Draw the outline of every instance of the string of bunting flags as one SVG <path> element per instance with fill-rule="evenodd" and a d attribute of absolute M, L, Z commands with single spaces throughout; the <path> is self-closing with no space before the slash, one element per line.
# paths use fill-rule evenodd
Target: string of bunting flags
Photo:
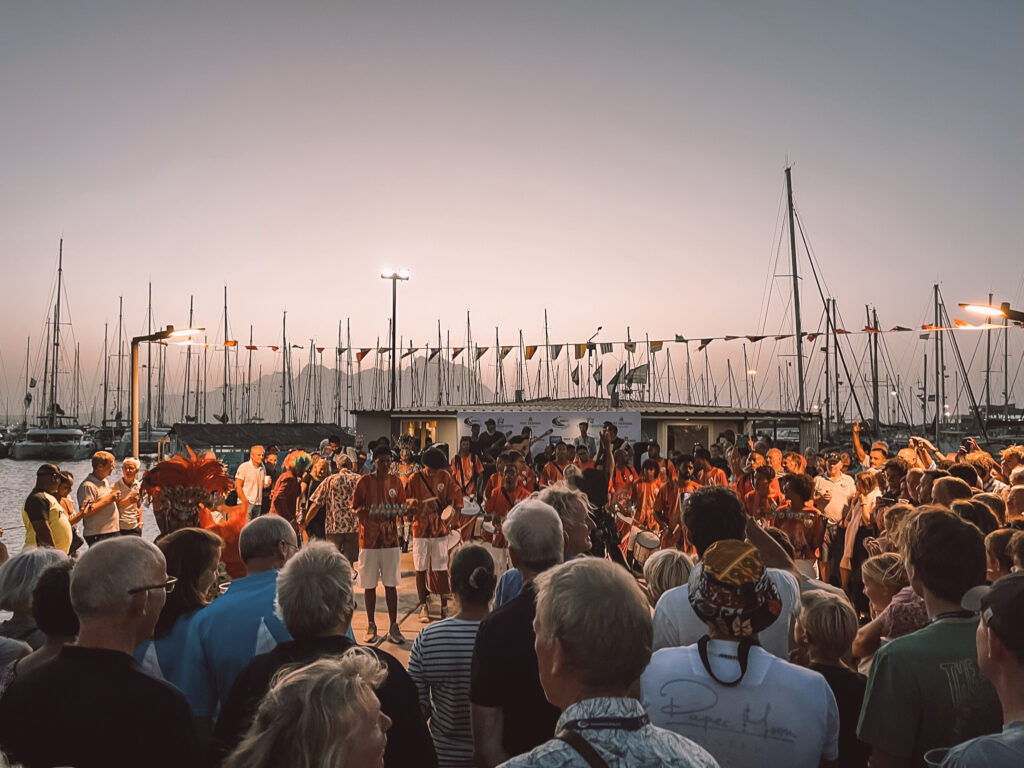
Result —
<path fill-rule="evenodd" d="M 685 344 L 696 343 L 698 352 L 705 350 L 712 342 L 743 340 L 753 343 L 769 340 L 778 341 L 792 339 L 795 334 L 730 335 L 696 338 L 675 334 L 674 338 L 639 341 L 635 340 L 607 342 L 564 343 L 524 345 L 522 349 L 524 360 L 532 360 L 546 345 L 549 359 L 558 360 L 564 347 L 577 360 L 598 352 L 602 355 L 611 354 L 617 345 L 630 353 L 647 350 L 651 355 L 662 351 L 666 343 Z M 420 352 L 425 352 L 430 362 L 443 352 L 454 362 L 465 352 L 477 362 L 493 348 L 502 361 L 517 347 L 512 345 L 492 346 L 428 346 L 410 346 L 399 349 L 401 360 Z M 159 341 L 162 345 L 189 346 L 207 349 L 242 348 L 249 351 L 267 349 L 278 353 L 282 345 L 263 345 L 243 344 L 236 340 L 228 339 L 219 344 L 189 341 L 181 342 Z M 991 323 L 971 324 L 959 319 L 953 319 L 953 326 L 921 325 L 922 337 L 934 332 L 943 332 L 977 330 L 1002 330 L 1007 326 Z M 390 355 L 390 346 L 363 347 L 325 346 L 313 346 L 318 355 L 332 348 L 337 355 L 352 351 L 358 364 L 374 351 L 378 356 Z M 856 332 L 836 327 L 834 334 L 847 336 L 914 332 L 914 328 L 898 325 L 888 329 L 866 326 Z M 823 332 L 809 333 L 801 333 L 804 342 L 811 342 L 827 334 Z M 291 349 L 308 349 L 304 344 L 290 344 Z M 1024 327 L 1024 323 L 1014 322 L 1009 326 Z"/>

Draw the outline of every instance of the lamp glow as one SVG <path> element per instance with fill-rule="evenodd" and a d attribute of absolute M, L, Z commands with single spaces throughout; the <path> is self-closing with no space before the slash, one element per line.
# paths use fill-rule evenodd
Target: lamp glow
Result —
<path fill-rule="evenodd" d="M 962 303 L 958 305 L 966 311 L 990 317 L 1004 317 L 1006 314 L 1004 310 L 1000 308 L 988 305 L 974 304 L 966 304 Z"/>

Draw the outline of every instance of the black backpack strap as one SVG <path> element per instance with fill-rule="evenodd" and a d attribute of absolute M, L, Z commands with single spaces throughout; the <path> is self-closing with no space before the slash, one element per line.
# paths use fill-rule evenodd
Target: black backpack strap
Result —
<path fill-rule="evenodd" d="M 564 729 L 555 735 L 555 738 L 564 742 L 577 752 L 587 763 L 592 768 L 608 768 L 608 764 L 601 757 L 598 753 L 578 732 Z"/>

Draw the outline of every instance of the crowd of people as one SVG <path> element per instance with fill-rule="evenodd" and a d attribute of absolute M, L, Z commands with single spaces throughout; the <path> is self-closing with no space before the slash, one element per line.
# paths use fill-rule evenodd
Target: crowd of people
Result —
<path fill-rule="evenodd" d="M 0 627 L 0 748 L 13 763 L 29 766 L 566 766 L 1021 766 L 1024 759 L 1024 446 L 1011 445 L 994 457 L 969 438 L 951 454 L 916 436 L 897 451 L 882 441 L 864 444 L 857 424 L 849 451 L 798 452 L 762 436 L 723 435 L 712 445 L 664 455 L 655 441 L 629 446 L 608 423 L 595 438 L 583 426 L 573 443 L 498 433 L 492 420 L 462 438 L 456 451 L 381 438 L 343 450 L 337 437 L 311 452 L 254 446 L 231 478 L 215 456 L 176 457 L 141 474 L 138 462 L 126 459 L 116 482 L 114 456 L 99 451 L 72 502 L 73 478 L 54 464 L 43 464 L 23 509 L 26 547 L 0 567 L 0 608 L 12 614 Z M 410 552 L 421 629 L 411 644 L 408 667 L 382 647 L 406 646 L 397 611 L 403 553 Z M 154 545 L 141 535 L 143 504 L 152 504 L 160 533 Z M 359 590 L 368 625 L 360 646 L 352 633 Z M 383 586 L 388 631 L 377 631 L 377 587 Z"/>

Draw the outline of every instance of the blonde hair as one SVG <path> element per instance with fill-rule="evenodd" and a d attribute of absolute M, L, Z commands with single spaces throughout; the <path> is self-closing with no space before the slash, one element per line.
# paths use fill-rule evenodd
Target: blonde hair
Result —
<path fill-rule="evenodd" d="M 858 629 L 858 616 L 847 600 L 820 590 L 813 590 L 801 595 L 802 610 L 799 620 L 808 645 L 829 660 L 838 660 L 849 652 Z"/>
<path fill-rule="evenodd" d="M 333 629 L 340 621 L 349 622 L 355 609 L 353 592 L 352 567 L 349 561 L 334 545 L 327 542 L 312 542 L 300 549 L 281 569 L 277 578 L 276 612 L 295 639 L 317 637 Z"/>
<path fill-rule="evenodd" d="M 670 589 L 687 583 L 694 563 L 687 554 L 677 549 L 663 549 L 655 552 L 648 558 L 643 567 L 643 574 L 648 586 L 651 604 L 655 605 L 662 594 Z"/>
<path fill-rule="evenodd" d="M 900 556 L 893 551 L 869 557 L 862 565 L 862 577 L 871 580 L 895 592 L 909 585 L 909 581 Z"/>
<path fill-rule="evenodd" d="M 240 744 L 224 762 L 224 768 L 274 768 L 285 765 L 295 768 L 319 768 L 324 765 L 345 766 L 353 741 L 364 736 L 356 732 L 359 711 L 370 706 L 374 698 L 373 690 L 382 684 L 388 672 L 384 664 L 370 649 L 355 647 L 340 657 L 326 656 L 306 665 L 289 665 L 282 668 L 275 676 Z"/>

